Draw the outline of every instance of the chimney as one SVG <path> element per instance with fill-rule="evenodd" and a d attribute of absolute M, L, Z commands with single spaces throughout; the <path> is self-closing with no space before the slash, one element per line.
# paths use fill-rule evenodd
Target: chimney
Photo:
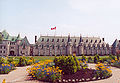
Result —
<path fill-rule="evenodd" d="M 104 38 L 101 39 L 104 41 Z"/>
<path fill-rule="evenodd" d="M 37 36 L 35 36 L 35 44 L 37 41 Z"/>

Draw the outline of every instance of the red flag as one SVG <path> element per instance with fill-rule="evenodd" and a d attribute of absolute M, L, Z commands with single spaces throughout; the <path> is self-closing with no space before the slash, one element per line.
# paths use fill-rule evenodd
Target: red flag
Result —
<path fill-rule="evenodd" d="M 52 28 L 50 29 L 52 30 L 56 30 L 56 27 Z"/>

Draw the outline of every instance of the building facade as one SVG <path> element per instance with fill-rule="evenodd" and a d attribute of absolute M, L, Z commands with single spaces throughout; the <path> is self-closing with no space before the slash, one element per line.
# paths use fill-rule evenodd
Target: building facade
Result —
<path fill-rule="evenodd" d="M 36 37 L 37 38 L 36 36 L 35 39 L 34 52 L 33 50 L 34 54 L 32 55 L 50 55 L 48 56 L 57 55 L 69 55 L 75 53 L 77 54 L 75 55 L 83 55 L 81 54 L 88 55 L 93 55 L 97 54 L 102 55 L 107 55 L 111 54 L 111 48 L 108 43 L 107 45 L 104 40 L 104 38 L 100 39 L 99 37 L 81 37 L 83 36 L 77 37 L 70 37 L 70 34 L 67 38 L 67 36 L 41 36 L 37 41 Z"/>
<path fill-rule="evenodd" d="M 1 37 L 2 35 L 3 40 L 0 44 L 0 56 L 9 56 L 7 55 L 15 56 L 19 56 L 23 55 L 27 56 L 30 55 L 30 45 L 28 39 L 27 41 L 27 37 L 21 38 L 20 39 L 20 34 L 17 35 L 19 36 L 10 36 L 5 30 L 1 32 L 0 33 Z"/>
<path fill-rule="evenodd" d="M 116 55 L 119 50 L 120 53 L 120 40 L 118 40 L 116 39 L 112 45 L 112 46 L 105 42 L 104 38 L 94 37 L 81 37 L 83 36 L 77 37 L 71 37 L 70 35 L 66 36 L 39 36 L 41 37 L 37 39 L 37 36 L 35 36 L 35 44 L 30 44 L 26 36 L 23 38 L 20 37 L 20 34 L 19 34 L 16 36 L 10 36 L 5 30 L 1 32 L 0 33 L 1 37 L 2 35 L 3 40 L 4 41 L 0 42 L 0 56 L 9 56 L 7 55 L 16 56 L 39 56 L 43 55 L 44 56 L 67 55 L 73 55 L 71 54 L 76 53 L 76 55 L 97 55 L 95 54 L 102 55 L 107 55 L 112 54 Z"/>

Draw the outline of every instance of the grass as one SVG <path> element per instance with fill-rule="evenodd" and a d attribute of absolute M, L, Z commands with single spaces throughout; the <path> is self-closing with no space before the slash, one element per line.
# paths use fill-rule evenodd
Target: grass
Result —
<path fill-rule="evenodd" d="M 54 57 L 56 56 L 33 56 L 33 57 L 35 60 L 36 61 L 40 60 L 38 61 L 44 61 L 48 59 L 50 60 L 54 60 Z M 15 58 L 14 61 L 17 62 L 19 61 L 20 56 L 9 56 L 10 58 L 14 57 Z M 25 56 L 26 60 L 30 60 L 28 59 L 32 56 Z"/>
<path fill-rule="evenodd" d="M 55 56 L 34 56 L 32 57 L 36 60 L 34 61 L 39 61 L 37 60 L 42 61 L 49 59 L 50 60 L 54 60 Z M 18 62 L 20 57 L 21 56 L 11 56 L 9 57 L 14 57 L 15 58 L 15 62 Z M 110 56 L 100 56 L 100 59 L 107 58 Z M 25 56 L 26 60 L 30 60 L 28 59 L 32 56 Z M 88 57 L 92 57 L 90 58 L 94 59 L 94 56 L 86 56 L 86 57 L 88 61 Z M 78 59 L 80 58 L 81 60 L 82 56 L 77 56 L 77 60 Z"/>

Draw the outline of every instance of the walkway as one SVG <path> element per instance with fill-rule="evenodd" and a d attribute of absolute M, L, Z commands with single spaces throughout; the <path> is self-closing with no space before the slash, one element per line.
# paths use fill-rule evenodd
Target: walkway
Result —
<path fill-rule="evenodd" d="M 29 66 L 25 66 L 27 67 L 18 67 L 16 68 L 18 69 L 14 70 L 8 74 L 4 74 L 0 75 L 0 83 L 2 83 L 2 80 L 5 79 L 6 79 L 6 83 L 43 83 L 36 80 L 26 80 L 30 77 L 27 76 L 28 74 L 26 70 L 28 67 L 31 67 Z M 111 77 L 107 79 L 95 81 L 85 82 L 82 83 L 120 83 L 120 69 L 119 68 L 111 67 L 112 71 L 112 75 L 113 73 L 112 77 Z M 95 68 L 95 64 L 89 64 L 89 68 Z"/>
<path fill-rule="evenodd" d="M 34 80 L 32 81 L 28 80 L 30 81 L 27 80 L 28 76 L 27 77 L 28 74 L 26 70 L 28 67 L 29 67 L 31 66 L 26 66 L 24 67 L 16 67 L 16 70 L 11 71 L 9 74 L 4 74 L 0 75 L 0 83 L 2 83 L 3 79 L 6 79 L 6 83 L 39 83 L 39 82 Z"/>

